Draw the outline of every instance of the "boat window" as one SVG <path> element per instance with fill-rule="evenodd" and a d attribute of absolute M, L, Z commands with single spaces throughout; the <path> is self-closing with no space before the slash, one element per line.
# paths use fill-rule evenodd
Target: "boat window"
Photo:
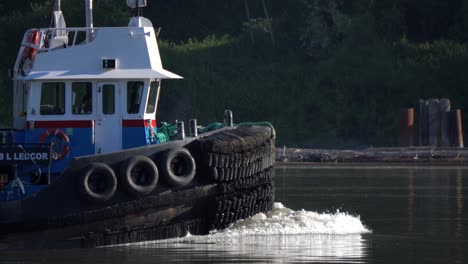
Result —
<path fill-rule="evenodd" d="M 146 109 L 146 113 L 153 113 L 155 112 L 158 98 L 159 85 L 159 81 L 152 81 L 150 85 L 150 89 L 147 107 Z"/>
<path fill-rule="evenodd" d="M 72 82 L 72 94 L 73 114 L 81 115 L 86 114 L 91 114 L 93 109 L 92 86 L 92 82 Z"/>
<path fill-rule="evenodd" d="M 130 114 L 135 114 L 139 113 L 140 106 L 141 102 L 141 98 L 143 93 L 144 82 L 142 81 L 132 81 L 127 83 L 127 113 Z"/>
<path fill-rule="evenodd" d="M 107 84 L 102 86 L 102 113 L 107 115 L 114 114 L 115 112 L 115 89 L 114 85 Z"/>
<path fill-rule="evenodd" d="M 55 82 L 49 82 L 47 83 L 43 83 L 41 88 L 40 115 L 65 115 L 65 83 Z"/>

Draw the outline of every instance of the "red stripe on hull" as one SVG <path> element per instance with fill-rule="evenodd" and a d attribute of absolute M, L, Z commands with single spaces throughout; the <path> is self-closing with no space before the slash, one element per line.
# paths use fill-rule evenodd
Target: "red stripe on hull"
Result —
<path fill-rule="evenodd" d="M 92 128 L 93 124 L 92 120 L 77 120 L 73 121 L 34 121 L 34 128 Z M 28 121 L 27 127 L 31 127 L 31 121 Z"/>
<path fill-rule="evenodd" d="M 122 120 L 122 126 L 125 127 L 147 127 L 149 126 L 149 122 L 146 121 L 148 120 Z M 156 120 L 151 120 L 151 123 L 153 127 L 156 127 Z"/>
<path fill-rule="evenodd" d="M 31 127 L 32 121 L 28 121 L 27 127 L 42 128 L 92 128 L 93 124 L 93 120 L 76 120 L 74 121 L 34 121 L 34 125 Z M 149 122 L 146 120 L 122 120 L 122 127 L 149 127 Z M 151 120 L 151 125 L 156 128 L 156 120 Z"/>

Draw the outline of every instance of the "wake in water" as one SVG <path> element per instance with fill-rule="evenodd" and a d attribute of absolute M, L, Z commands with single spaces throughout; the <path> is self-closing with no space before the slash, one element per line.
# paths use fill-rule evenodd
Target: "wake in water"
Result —
<path fill-rule="evenodd" d="M 260 213 L 244 220 L 239 221 L 227 229 L 219 231 L 212 231 L 210 235 L 225 235 L 229 236 L 250 235 L 289 235 L 312 234 L 341 235 L 370 233 L 371 231 L 363 225 L 359 217 L 352 216 L 346 213 L 337 212 L 333 214 L 319 213 L 304 210 L 294 211 L 285 207 L 280 203 L 275 203 L 272 211 L 266 214 Z"/>
<path fill-rule="evenodd" d="M 353 263 L 365 257 L 367 249 L 360 234 L 372 232 L 364 226 L 358 217 L 352 216 L 346 213 L 338 212 L 330 214 L 326 213 L 319 213 L 303 210 L 295 211 L 285 207 L 280 203 L 275 203 L 272 211 L 265 214 L 261 213 L 244 220 L 239 221 L 226 229 L 213 231 L 207 236 L 193 236 L 189 235 L 185 237 L 150 242 L 134 243 L 124 248 L 120 247 L 121 250 L 139 251 L 162 249 L 159 254 L 177 254 L 177 260 L 191 262 L 195 261 L 215 263 L 224 262 L 224 258 L 231 259 L 242 262 L 252 262 L 252 259 L 261 263 L 288 262 L 328 262 Z"/>
<path fill-rule="evenodd" d="M 175 238 L 157 241 L 148 242 L 132 243 L 132 245 L 142 245 L 150 243 L 183 243 L 200 242 L 204 241 L 208 243 L 214 242 L 212 240 L 221 241 L 226 238 L 247 237 L 295 235 L 320 235 L 315 238 L 337 235 L 339 236 L 348 235 L 354 235 L 349 237 L 360 238 L 361 234 L 372 233 L 362 223 L 359 217 L 353 216 L 339 211 L 333 214 L 312 212 L 303 210 L 297 211 L 287 208 L 280 202 L 275 203 L 271 212 L 257 214 L 249 218 L 239 221 L 225 229 L 211 231 L 209 235 L 203 236 L 193 236 L 189 234 L 185 237 L 181 238 Z"/>

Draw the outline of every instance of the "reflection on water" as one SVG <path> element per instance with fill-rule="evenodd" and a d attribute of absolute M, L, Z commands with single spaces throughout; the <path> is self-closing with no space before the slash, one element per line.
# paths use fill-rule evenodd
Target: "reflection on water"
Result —
<path fill-rule="evenodd" d="M 463 210 L 467 201 L 466 190 L 468 171 L 468 166 L 346 166 L 334 164 L 330 166 L 302 167 L 278 167 L 276 180 L 278 189 L 277 199 L 293 208 L 312 208 L 319 211 L 343 210 L 353 215 L 360 215 L 365 225 L 372 229 L 372 234 L 363 237 L 367 254 L 366 259 L 387 263 L 401 262 L 436 263 L 464 263 L 464 253 L 468 245 L 468 219 L 467 210 Z"/>
<path fill-rule="evenodd" d="M 463 183 L 462 172 L 460 168 L 457 169 L 456 186 L 456 206 L 457 210 L 456 223 L 457 221 L 456 236 L 459 238 L 463 237 L 462 236 L 463 224 L 462 220 L 463 210 Z"/>
<path fill-rule="evenodd" d="M 276 263 L 287 262 L 300 262 L 304 263 L 315 262 L 341 262 L 339 263 L 351 262 L 355 263 L 363 259 L 365 252 L 365 247 L 361 235 L 345 235 L 305 234 L 303 235 L 249 235 L 230 237 L 215 236 L 213 237 L 197 237 L 187 238 L 177 241 L 167 241 L 156 243 L 150 243 L 126 246 L 123 250 L 138 251 L 143 250 L 158 249 L 171 250 L 179 256 L 177 260 L 193 262 L 202 261 L 206 262 L 208 257 L 214 264 L 222 259 L 233 260 L 240 262 L 255 261 L 258 263 L 272 262 Z"/>
<path fill-rule="evenodd" d="M 409 170 L 408 173 L 408 186 L 407 184 L 408 190 L 408 232 L 413 232 L 414 230 L 414 214 L 415 196 L 414 179 L 413 170 Z"/>

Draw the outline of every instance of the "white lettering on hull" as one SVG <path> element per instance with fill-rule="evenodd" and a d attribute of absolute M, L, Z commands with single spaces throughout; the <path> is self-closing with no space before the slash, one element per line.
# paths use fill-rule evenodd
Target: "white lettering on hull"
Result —
<path fill-rule="evenodd" d="M 49 160 L 49 153 L 44 152 L 40 152 L 36 153 L 36 152 L 31 153 L 25 152 L 12 152 L 14 153 L 6 152 L 7 153 L 0 152 L 0 161 L 5 161 L 3 160 L 10 161 L 45 161 Z"/>

